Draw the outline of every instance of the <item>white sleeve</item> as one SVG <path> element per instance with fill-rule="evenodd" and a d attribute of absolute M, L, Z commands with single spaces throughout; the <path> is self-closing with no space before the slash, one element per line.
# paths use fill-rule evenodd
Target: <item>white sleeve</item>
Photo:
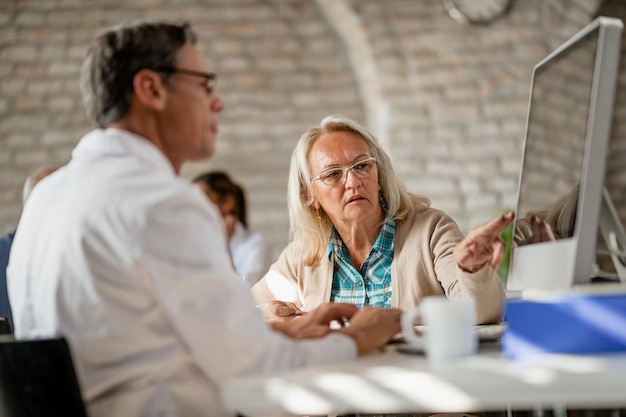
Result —
<path fill-rule="evenodd" d="M 225 236 L 218 213 L 192 194 L 163 203 L 150 214 L 146 230 L 144 252 L 146 284 L 162 306 L 175 331 L 206 373 L 216 383 L 235 376 L 282 371 L 304 366 L 345 361 L 356 357 L 357 350 L 354 341 L 343 334 L 334 334 L 325 338 L 307 341 L 295 341 L 275 332 L 266 324 L 260 311 L 256 308 L 249 289 L 232 268 L 226 246 Z"/>

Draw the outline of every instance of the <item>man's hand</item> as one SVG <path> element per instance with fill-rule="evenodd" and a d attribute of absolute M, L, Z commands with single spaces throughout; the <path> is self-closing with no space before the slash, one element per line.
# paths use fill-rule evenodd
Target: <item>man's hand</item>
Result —
<path fill-rule="evenodd" d="M 295 318 L 304 314 L 304 312 L 297 307 L 294 303 L 275 300 L 268 302 L 266 307 L 265 314 L 265 320 L 269 323 L 273 323 L 280 322 L 289 321 Z"/>
<path fill-rule="evenodd" d="M 282 320 L 270 322 L 274 329 L 282 332 L 288 336 L 295 339 L 306 339 L 322 337 L 335 330 L 330 327 L 330 323 L 334 321 L 343 326 L 346 320 L 351 318 L 355 314 L 358 309 L 355 305 L 346 303 L 325 303 L 308 313 L 300 312 L 298 320 Z M 278 302 L 285 304 L 289 304 L 293 306 L 297 309 L 293 303 Z M 279 308 L 288 308 L 283 305 Z"/>
<path fill-rule="evenodd" d="M 340 303 L 326 303 L 312 311 L 302 315 L 297 320 L 274 322 L 271 327 L 295 339 L 307 339 L 323 337 L 331 332 L 341 332 L 351 337 L 356 343 L 359 354 L 367 353 L 385 344 L 396 334 L 400 331 L 401 310 L 366 307 L 360 310 L 354 304 Z M 332 321 L 339 323 L 341 329 L 334 329 L 329 326 Z"/>
<path fill-rule="evenodd" d="M 401 319 L 402 311 L 398 309 L 387 309 L 371 307 L 365 307 L 355 313 L 350 320 L 350 324 L 339 331 L 352 337 L 357 345 L 359 354 L 365 354 L 385 344 L 396 334 L 401 330 Z"/>
<path fill-rule="evenodd" d="M 511 212 L 500 216 L 471 230 L 465 238 L 454 247 L 454 256 L 458 266 L 464 271 L 472 273 L 476 272 L 488 263 L 494 271 L 500 263 L 505 252 L 505 245 L 500 236 L 501 232 L 511 223 L 515 214 Z"/>

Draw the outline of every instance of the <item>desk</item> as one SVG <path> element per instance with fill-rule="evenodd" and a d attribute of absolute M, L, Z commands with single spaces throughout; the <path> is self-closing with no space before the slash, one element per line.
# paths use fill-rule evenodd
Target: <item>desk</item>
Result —
<path fill-rule="evenodd" d="M 423 356 L 398 353 L 391 344 L 385 352 L 367 355 L 352 362 L 339 365 L 314 367 L 279 375 L 231 380 L 225 385 L 222 396 L 227 409 L 246 415 L 322 415 L 353 412 L 368 413 L 393 413 L 426 412 L 430 413 L 491 411 L 508 409 L 530 410 L 537 408 L 564 407 L 578 409 L 623 408 L 626 404 L 626 355 L 586 356 L 553 355 L 525 362 L 513 362 L 506 359 L 498 349 L 483 350 L 477 355 L 457 362 L 436 366 L 429 364 Z"/>

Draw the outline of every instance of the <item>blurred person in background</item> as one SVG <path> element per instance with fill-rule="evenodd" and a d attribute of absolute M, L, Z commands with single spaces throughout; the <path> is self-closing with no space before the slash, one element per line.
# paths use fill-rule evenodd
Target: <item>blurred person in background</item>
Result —
<path fill-rule="evenodd" d="M 223 217 L 228 239 L 228 244 L 233 264 L 236 270 L 250 287 L 266 274 L 272 261 L 269 247 L 261 234 L 251 232 L 248 225 L 246 197 L 243 188 L 232 180 L 225 172 L 216 171 L 204 173 L 196 177 L 193 181 L 218 208 Z"/>
<path fill-rule="evenodd" d="M 15 234 L 15 230 L 0 238 L 0 317 L 6 318 L 10 329 L 13 329 L 13 319 L 7 287 L 6 271 L 13 241 Z M 24 206 L 29 197 L 33 188 L 43 179 L 55 171 L 58 167 L 46 167 L 35 170 L 26 180 L 23 187 L 22 200 Z"/>

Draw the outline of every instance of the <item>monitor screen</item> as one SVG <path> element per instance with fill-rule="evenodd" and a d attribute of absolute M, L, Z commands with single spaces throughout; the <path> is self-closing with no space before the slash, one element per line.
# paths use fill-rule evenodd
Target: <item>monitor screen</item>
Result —
<path fill-rule="evenodd" d="M 590 24 L 534 67 L 515 222 L 514 242 L 512 246 L 510 268 L 507 286 L 508 290 L 567 289 L 573 284 L 590 282 L 592 270 L 607 146 L 612 122 L 612 112 L 621 46 L 622 22 L 618 19 L 600 17 Z M 551 227 L 551 234 L 538 233 L 532 226 L 533 215 L 543 220 Z"/>
<path fill-rule="evenodd" d="M 532 104 L 529 110 L 526 144 L 518 200 L 518 211 L 525 215 L 520 221 L 529 220 L 527 216 L 538 215 L 546 220 L 551 226 L 556 238 L 567 238 L 573 236 L 576 222 L 576 208 L 583 165 L 583 160 L 595 60 L 598 32 L 593 31 L 572 46 L 564 53 L 547 62 L 535 71 L 532 95 Z M 533 243 L 533 239 L 529 239 L 530 230 L 518 228 L 517 245 Z"/>

